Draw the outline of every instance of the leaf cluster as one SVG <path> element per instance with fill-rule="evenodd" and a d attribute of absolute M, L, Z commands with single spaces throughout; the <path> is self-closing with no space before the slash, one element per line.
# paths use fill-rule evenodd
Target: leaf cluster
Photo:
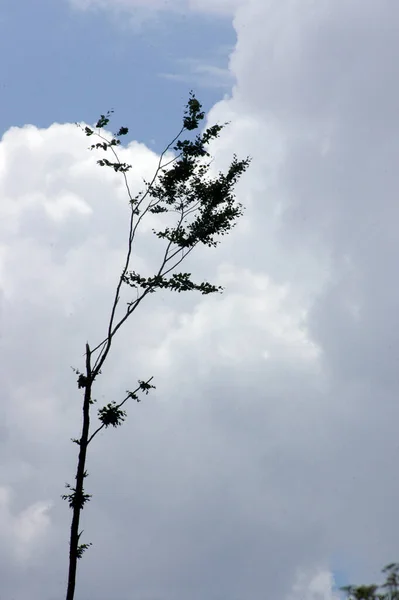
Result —
<path fill-rule="evenodd" d="M 386 576 L 384 583 L 379 585 L 375 584 L 367 585 L 351 585 L 340 587 L 341 591 L 345 592 L 348 600 L 399 600 L 399 563 L 390 563 L 382 569 L 382 573 Z"/>
<path fill-rule="evenodd" d="M 180 158 L 171 169 L 165 171 L 159 176 L 158 183 L 151 188 L 149 195 L 154 199 L 150 208 L 151 213 L 175 212 L 181 217 L 175 227 L 152 231 L 156 236 L 168 240 L 181 249 L 191 249 L 199 243 L 209 246 L 216 246 L 219 242 L 218 236 L 222 236 L 229 232 L 243 212 L 243 207 L 235 198 L 232 191 L 238 180 L 249 164 L 249 158 L 239 161 L 235 155 L 226 174 L 221 172 L 215 177 L 210 176 L 211 161 L 201 160 L 204 155 L 209 155 L 204 146 L 218 136 L 222 126 L 218 126 L 214 131 L 207 130 L 203 136 L 199 136 L 194 142 L 186 140 L 182 143 Z M 204 142 L 204 136 L 208 141 Z"/>
<path fill-rule="evenodd" d="M 160 289 L 168 289 L 179 292 L 196 290 L 203 294 L 221 292 L 222 288 L 206 282 L 194 283 L 188 273 L 178 273 L 169 278 L 165 277 L 199 244 L 214 247 L 220 242 L 220 238 L 230 232 L 243 212 L 243 205 L 236 200 L 233 190 L 239 179 L 250 164 L 250 157 L 239 160 L 235 154 L 226 172 L 212 173 L 212 160 L 209 150 L 210 144 L 217 139 L 227 123 L 213 125 L 191 138 L 182 139 L 182 133 L 197 130 L 205 115 L 201 104 L 191 91 L 184 113 L 183 127 L 161 156 L 158 168 L 152 182 L 144 181 L 145 189 L 132 198 L 125 175 L 131 166 L 119 160 L 116 149 L 121 143 L 121 137 L 128 133 L 128 127 L 121 127 L 110 139 L 100 132 L 108 125 L 113 111 L 109 111 L 98 119 L 95 130 L 86 126 L 84 130 L 87 137 L 95 134 L 100 141 L 91 145 L 90 150 L 112 151 L 113 159 L 102 157 L 97 161 L 100 166 L 105 166 L 123 174 L 129 194 L 132 215 L 139 217 L 136 226 L 131 228 L 130 245 L 133 240 L 138 223 L 148 213 L 159 215 L 163 213 L 172 213 L 176 215 L 175 225 L 153 229 L 154 235 L 168 244 L 161 270 L 152 277 L 144 277 L 133 271 L 124 270 L 121 280 L 129 286 L 150 292 Z M 166 163 L 162 161 L 167 151 L 174 151 L 174 157 Z M 135 303 L 129 303 L 129 311 Z"/>
<path fill-rule="evenodd" d="M 135 289 L 147 290 L 151 293 L 155 292 L 158 289 L 168 289 L 179 293 L 184 291 L 195 290 L 199 290 L 203 296 L 211 293 L 224 291 L 221 286 L 215 286 L 207 282 L 202 282 L 198 284 L 192 282 L 190 278 L 192 273 L 174 273 L 169 279 L 160 274 L 148 278 L 142 277 L 134 271 L 129 271 L 124 278 L 124 282 Z"/>
<path fill-rule="evenodd" d="M 98 417 L 101 422 L 106 428 L 111 425 L 115 428 L 123 423 L 127 415 L 126 411 L 120 409 L 118 405 L 113 401 L 102 408 L 98 410 Z"/>
<path fill-rule="evenodd" d="M 83 543 L 78 545 L 77 547 L 76 554 L 78 559 L 81 559 L 83 555 L 84 552 L 92 545 L 91 541 L 90 543 Z"/>
<path fill-rule="evenodd" d="M 62 499 L 67 501 L 71 509 L 73 509 L 78 506 L 81 511 L 83 509 L 85 504 L 89 501 L 92 496 L 91 494 L 86 494 L 83 489 L 79 490 L 67 483 L 65 485 L 66 488 L 71 490 L 70 494 L 65 494 L 61 496 Z M 83 477 L 87 477 L 87 473 L 85 472 Z"/>

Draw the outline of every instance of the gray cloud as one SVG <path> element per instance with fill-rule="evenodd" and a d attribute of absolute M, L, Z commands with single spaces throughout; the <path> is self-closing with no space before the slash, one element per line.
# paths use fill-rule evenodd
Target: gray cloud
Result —
<path fill-rule="evenodd" d="M 330 570 L 339 560 L 355 578 L 368 579 L 397 553 L 396 507 L 399 489 L 396 479 L 398 392 L 396 345 L 398 293 L 395 277 L 398 246 L 395 161 L 398 154 L 397 91 L 394 68 L 398 47 L 396 28 L 398 10 L 390 3 L 333 1 L 301 2 L 255 0 L 241 5 L 234 17 L 238 42 L 229 66 L 237 82 L 232 95 L 213 107 L 210 118 L 232 123 L 215 147 L 215 168 L 225 167 L 233 151 L 253 155 L 253 164 L 237 190 L 248 211 L 242 223 L 218 251 L 201 251 L 189 268 L 227 287 L 226 295 L 209 299 L 156 296 L 121 334 L 97 392 L 99 401 L 117 399 L 138 379 L 155 374 L 157 389 L 142 404 L 131 406 L 124 428 L 101 435 L 89 460 L 89 487 L 94 496 L 84 516 L 85 537 L 94 543 L 79 570 L 80 597 L 102 600 L 205 598 L 332 598 Z M 69 365 L 80 367 L 86 338 L 95 343 L 102 333 L 124 246 L 126 199 L 118 179 L 98 169 L 76 127 L 56 125 L 47 130 L 11 129 L 1 140 L 0 233 L 2 427 L 0 431 L 2 487 L 10 489 L 10 499 L 0 503 L 0 533 L 7 551 L 0 553 L 2 593 L 17 600 L 62 597 L 66 569 L 68 512 L 59 499 L 64 481 L 72 479 L 75 455 L 69 438 L 78 434 L 80 413 L 79 397 Z M 135 185 L 155 166 L 155 154 L 135 143 L 125 153 L 134 166 Z M 140 269 L 156 263 L 158 251 L 148 227 L 141 236 L 136 258 Z M 33 534 L 25 545 L 22 532 Z"/>

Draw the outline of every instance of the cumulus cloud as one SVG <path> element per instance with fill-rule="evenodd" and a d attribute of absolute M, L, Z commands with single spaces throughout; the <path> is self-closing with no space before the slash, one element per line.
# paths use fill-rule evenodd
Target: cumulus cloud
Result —
<path fill-rule="evenodd" d="M 114 598 L 261 598 L 334 599 L 332 569 L 338 560 L 359 581 L 372 579 L 373 571 L 397 556 L 396 508 L 399 489 L 396 473 L 398 404 L 397 343 L 399 289 L 395 281 L 398 246 L 397 225 L 398 90 L 392 58 L 399 51 L 396 29 L 399 7 L 370 1 L 254 0 L 232 5 L 238 41 L 229 65 L 236 84 L 231 95 L 214 106 L 208 119 L 232 122 L 215 146 L 215 169 L 226 167 L 233 152 L 254 157 L 249 171 L 237 189 L 247 211 L 242 223 L 217 251 L 201 251 L 189 265 L 192 272 L 226 286 L 225 295 L 208 299 L 157 294 L 121 334 L 97 391 L 99 402 L 117 399 L 138 379 L 155 374 L 157 390 L 141 404 L 129 407 L 129 420 L 120 431 L 101 434 L 90 460 L 88 485 L 94 496 L 84 518 L 85 537 L 95 544 L 80 565 L 81 597 Z M 69 365 L 81 366 L 85 340 L 100 341 L 123 255 L 128 207 L 122 183 L 112 172 L 100 169 L 76 126 L 55 124 L 46 131 L 31 127 L 9 129 L 0 143 L 0 236 L 2 426 L 0 432 L 4 496 L 2 512 L 7 515 L 11 495 L 18 499 L 20 519 L 11 537 L 18 546 L 39 544 L 40 531 L 47 530 L 43 554 L 33 561 L 31 552 L 23 555 L 29 588 L 22 583 L 16 556 L 2 557 L 1 579 L 18 600 L 60 597 L 66 573 L 68 508 L 57 503 L 63 482 L 72 479 L 75 455 L 69 438 L 78 434 L 80 413 L 79 397 Z M 158 157 L 144 146 L 133 142 L 122 154 L 132 165 L 133 189 L 152 173 Z M 149 224 L 142 231 L 134 258 L 137 270 L 151 268 L 160 255 Z M 43 589 L 42 572 L 53 573 Z"/>
<path fill-rule="evenodd" d="M 318 572 L 309 574 L 304 572 L 298 572 L 297 579 L 290 593 L 287 598 L 287 600 L 337 600 L 341 597 L 334 592 L 334 581 L 330 572 L 321 570 Z"/>
<path fill-rule="evenodd" d="M 6 552 L 2 557 L 3 564 L 10 562 L 14 559 L 19 566 L 24 565 L 30 562 L 37 560 L 40 554 L 45 554 L 46 546 L 45 547 L 47 530 L 51 524 L 49 514 L 51 507 L 51 503 L 43 501 L 37 502 L 18 511 L 15 508 L 16 500 L 10 488 L 6 487 L 0 487 L 0 526 L 2 545 Z"/>
<path fill-rule="evenodd" d="M 293 379 L 306 385 L 306 373 L 317 371 L 318 349 L 309 338 L 304 321 L 307 303 L 286 284 L 274 282 L 262 269 L 235 264 L 231 250 L 240 239 L 244 245 L 251 235 L 251 220 L 247 218 L 219 253 L 220 264 L 205 250 L 192 265 L 199 277 L 206 276 L 227 287 L 229 294 L 212 300 L 169 299 L 165 294 L 149 302 L 132 328 L 121 334 L 106 378 L 99 389 L 100 401 L 110 401 L 132 386 L 132 380 L 156 374 L 159 391 L 141 406 L 132 408 L 137 421 L 133 440 L 129 428 L 121 433 L 115 446 L 94 452 L 92 487 L 99 499 L 87 521 L 97 547 L 94 562 L 88 555 L 86 571 L 82 569 L 83 589 L 91 590 L 94 571 L 105 598 L 111 594 L 112 578 L 97 573 L 99 561 L 109 561 L 108 550 L 112 544 L 113 569 L 121 571 L 120 590 L 124 594 L 140 573 L 137 593 L 167 595 L 176 586 L 188 593 L 194 582 L 202 580 L 200 564 L 213 569 L 222 563 L 227 571 L 237 561 L 246 563 L 240 595 L 253 577 L 250 554 L 246 559 L 238 539 L 243 534 L 256 547 L 260 540 L 253 539 L 261 506 L 262 484 L 258 483 L 259 463 L 252 464 L 254 448 L 245 441 L 254 418 L 260 422 L 256 439 L 276 420 L 282 424 L 289 404 L 281 403 L 267 426 L 271 406 L 260 401 L 258 382 L 268 378 L 267 398 L 280 394 L 279 371 L 285 363 Z M 36 503 L 31 511 L 24 512 L 14 535 L 17 540 L 39 543 L 37 528 L 43 521 L 42 503 L 54 502 L 47 552 L 35 562 L 35 586 L 40 589 L 40 569 L 50 564 L 55 577 L 49 589 L 58 594 L 66 552 L 67 514 L 56 503 L 64 481 L 73 474 L 73 446 L 69 447 L 69 438 L 77 433 L 80 418 L 79 399 L 69 365 L 80 367 L 85 339 L 99 341 L 125 246 L 128 205 L 122 183 L 111 171 L 99 169 L 80 130 L 71 125 L 54 125 L 45 131 L 30 127 L 9 130 L 2 139 L 2 272 L 2 347 L 1 376 L 4 383 L 4 447 L 8 458 L 4 481 L 24 498 Z M 133 142 L 120 157 L 132 164 L 132 193 L 153 172 L 158 158 L 145 147 Z M 159 257 L 148 222 L 142 230 L 135 256 L 135 268 L 150 268 Z M 228 593 L 230 577 L 216 580 L 216 571 L 209 589 L 210 594 Z M 273 527 L 285 527 L 282 512 L 278 518 L 273 509 L 266 521 Z M 232 555 L 223 559 L 226 535 L 232 545 Z M 137 522 L 136 513 L 148 510 L 148 519 Z M 16 177 L 22 163 L 27 166 L 24 179 Z M 134 554 L 135 570 L 131 570 L 128 546 Z M 136 531 L 138 543 L 131 548 L 129 538 Z M 17 478 L 13 473 L 19 464 L 26 466 Z M 252 399 L 242 394 L 245 387 L 250 386 Z M 280 501 L 273 496 L 270 503 L 276 509 Z M 130 534 L 125 522 L 132 522 Z M 279 435 L 289 435 L 279 427 Z"/>

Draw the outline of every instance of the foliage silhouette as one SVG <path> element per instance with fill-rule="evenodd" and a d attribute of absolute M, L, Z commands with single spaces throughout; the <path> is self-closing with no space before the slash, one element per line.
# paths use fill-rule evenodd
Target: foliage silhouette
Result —
<path fill-rule="evenodd" d="M 126 391 L 126 396 L 119 402 L 111 401 L 97 411 L 99 425 L 91 432 L 91 408 L 94 403 L 93 388 L 110 352 L 115 335 L 148 294 L 164 289 L 178 292 L 197 291 L 204 295 L 223 292 L 223 288 L 207 282 L 194 282 L 189 272 L 174 271 L 199 244 L 214 247 L 220 242 L 219 237 L 228 234 L 244 211 L 243 207 L 236 199 L 233 192 L 236 184 L 250 164 L 250 159 L 238 160 L 235 154 L 226 173 L 221 172 L 215 177 L 210 176 L 212 160 L 207 146 L 218 137 L 226 124 L 211 126 L 193 139 L 180 139 L 183 132 L 190 132 L 197 129 L 205 116 L 200 103 L 191 91 L 184 113 L 182 127 L 177 135 L 161 154 L 155 174 L 150 182 L 144 181 L 144 189 L 133 197 L 131 193 L 127 175 L 132 166 L 120 161 L 117 150 L 121 143 L 121 138 L 128 133 L 128 127 L 122 127 L 110 137 L 104 129 L 109 125 L 113 110 L 99 117 L 95 127 L 81 126 L 86 136 L 97 140 L 90 145 L 90 150 L 101 151 L 109 157 L 102 156 L 97 162 L 99 166 L 113 169 L 123 177 L 130 208 L 126 256 L 116 288 L 104 339 L 92 349 L 86 342 L 84 373 L 76 369 L 78 389 L 83 390 L 82 415 L 82 428 L 80 438 L 71 439 L 79 448 L 74 487 L 66 483 L 68 492 L 62 496 L 68 503 L 72 511 L 70 539 L 68 578 L 66 600 L 73 600 L 75 596 L 77 563 L 91 543 L 81 543 L 80 519 L 82 510 L 91 497 L 84 489 L 84 482 L 88 475 L 86 470 L 87 450 L 96 435 L 104 428 L 121 426 L 126 417 L 126 411 L 122 408 L 129 399 L 139 402 L 142 394 L 148 394 L 153 387 L 151 377 L 145 381 L 139 380 L 135 391 Z M 168 213 L 176 215 L 175 226 L 152 231 L 164 245 L 164 252 L 158 271 L 150 276 L 144 276 L 130 269 L 133 245 L 138 227 L 145 215 Z M 123 284 L 135 290 L 136 298 L 128 303 L 121 316 L 116 316 Z M 165 162 L 166 153 L 173 151 L 173 158 Z"/>
<path fill-rule="evenodd" d="M 375 584 L 367 585 L 350 585 L 339 588 L 346 594 L 348 600 L 399 600 L 399 563 L 390 563 L 382 569 L 382 572 L 385 576 L 385 581 L 379 585 Z"/>

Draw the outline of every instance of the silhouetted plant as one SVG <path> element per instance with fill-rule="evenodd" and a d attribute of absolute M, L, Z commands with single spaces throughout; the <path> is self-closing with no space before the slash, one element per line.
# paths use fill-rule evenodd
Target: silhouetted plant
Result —
<path fill-rule="evenodd" d="M 399 600 L 399 564 L 395 563 L 391 563 L 382 569 L 382 572 L 386 576 L 384 583 L 379 585 L 375 584 L 354 586 L 355 585 L 350 585 L 339 588 L 345 592 L 348 600 Z"/>
<path fill-rule="evenodd" d="M 86 464 L 88 446 L 103 428 L 120 426 L 126 418 L 126 412 L 122 408 L 129 399 L 139 402 L 141 393 L 149 394 L 153 377 L 145 381 L 139 380 L 135 391 L 126 391 L 126 396 L 119 402 L 111 401 L 97 411 L 99 425 L 91 432 L 91 407 L 94 402 L 93 387 L 109 354 L 115 334 L 136 309 L 147 295 L 161 289 L 182 292 L 196 290 L 204 295 L 223 291 L 222 287 L 206 282 L 193 282 L 191 273 L 174 271 L 199 244 L 214 247 L 220 242 L 219 237 L 228 234 L 242 214 L 243 206 L 236 200 L 233 191 L 236 184 L 249 165 L 251 159 L 238 160 L 235 154 L 226 173 L 221 172 L 214 178 L 210 174 L 212 160 L 207 148 L 210 142 L 218 138 L 225 125 L 213 125 L 193 139 L 180 140 L 182 133 L 197 130 L 205 115 L 200 104 L 192 92 L 184 112 L 183 125 L 177 135 L 161 154 L 157 168 L 151 181 L 144 181 L 144 189 L 135 196 L 131 195 L 128 179 L 130 165 L 120 161 L 117 150 L 121 143 L 121 138 L 128 133 L 128 127 L 122 127 L 110 138 L 103 130 L 109 125 L 112 111 L 100 116 L 94 128 L 86 126 L 82 128 L 86 135 L 97 140 L 90 146 L 90 150 L 100 150 L 110 158 L 104 156 L 97 161 L 99 166 L 110 168 L 123 176 L 130 207 L 126 256 L 116 288 L 104 339 L 92 349 L 87 342 L 85 368 L 83 373 L 76 369 L 78 388 L 83 390 L 83 411 L 81 437 L 71 440 L 79 446 L 75 486 L 65 485 L 69 491 L 61 497 L 68 501 L 72 514 L 70 534 L 69 567 L 66 600 L 73 600 L 75 594 L 77 562 L 91 543 L 81 543 L 80 519 L 82 510 L 92 496 L 84 491 L 84 481 L 87 477 Z M 149 276 L 144 276 L 130 269 L 132 249 L 138 227 L 147 213 L 158 214 L 167 213 L 176 214 L 175 226 L 152 231 L 164 244 L 164 253 L 157 272 Z M 116 316 L 122 285 L 134 288 L 136 298 L 128 302 L 122 316 Z M 165 163 L 166 152 L 174 150 L 174 157 Z"/>

